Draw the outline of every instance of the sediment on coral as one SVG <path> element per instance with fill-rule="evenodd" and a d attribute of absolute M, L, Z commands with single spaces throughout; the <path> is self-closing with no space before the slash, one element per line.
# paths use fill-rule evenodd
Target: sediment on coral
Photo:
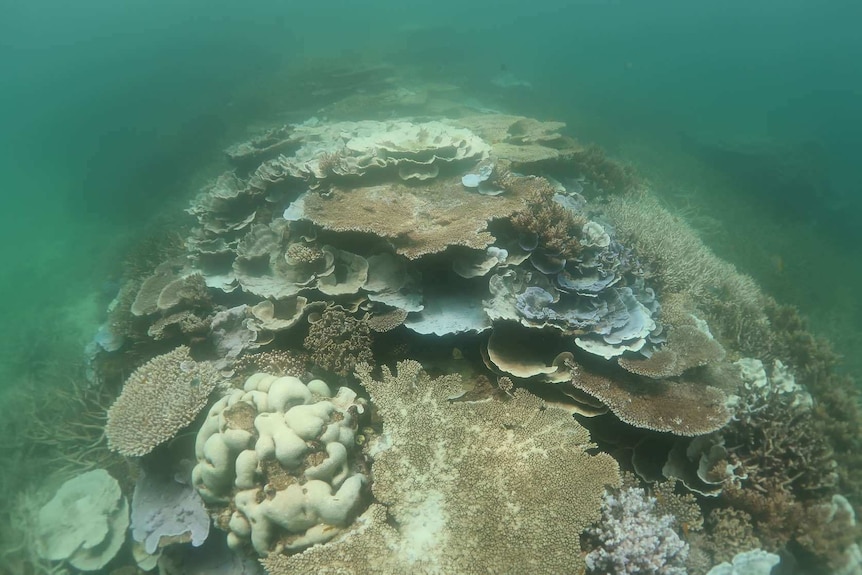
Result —
<path fill-rule="evenodd" d="M 384 367 L 382 378 L 373 378 L 370 365 L 359 365 L 357 374 L 383 421 L 382 433 L 370 441 L 365 450 L 372 459 L 372 491 L 377 502 L 359 517 L 353 528 L 335 539 L 295 555 L 271 554 L 262 562 L 272 575 L 315 572 L 353 574 L 393 574 L 415 571 L 456 573 L 467 575 L 492 572 L 575 573 L 583 568 L 578 539 L 579 532 L 599 516 L 599 506 L 605 486 L 619 484 L 618 466 L 607 454 L 588 455 L 589 434 L 562 410 L 542 409 L 541 401 L 522 390 L 515 390 L 510 401 L 454 402 L 449 400 L 463 391 L 462 379 L 454 374 L 431 379 L 416 361 L 403 361 L 393 373 Z"/>

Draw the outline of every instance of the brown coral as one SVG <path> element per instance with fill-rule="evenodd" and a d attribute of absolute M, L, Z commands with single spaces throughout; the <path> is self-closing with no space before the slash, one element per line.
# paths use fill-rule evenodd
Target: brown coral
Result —
<path fill-rule="evenodd" d="M 358 363 L 372 361 L 373 357 L 371 349 L 372 340 L 371 331 L 367 323 L 351 316 L 338 308 L 329 308 L 313 319 L 308 334 L 303 343 L 305 349 L 309 351 L 313 363 L 323 369 L 341 375 L 348 375 Z"/>
<path fill-rule="evenodd" d="M 508 173 L 500 176 L 495 182 L 507 191 L 524 198 L 524 206 L 512 216 L 511 221 L 518 232 L 536 235 L 539 247 L 549 253 L 567 258 L 573 257 L 582 251 L 582 247 L 578 239 L 581 235 L 581 231 L 587 220 L 576 215 L 553 199 L 556 191 L 547 180 L 533 176 L 521 177 Z"/>
<path fill-rule="evenodd" d="M 453 244 L 483 250 L 495 241 L 495 237 L 487 231 L 488 222 L 494 219 L 506 218 L 521 207 L 522 190 L 495 197 L 485 196 L 466 190 L 459 179 L 437 179 L 417 185 L 396 183 L 350 188 L 334 187 L 325 195 L 313 193 L 305 197 L 303 217 L 328 230 L 341 232 L 352 231 L 368 233 L 388 240 L 399 254 L 414 260 L 426 254 L 441 252 Z"/>
<path fill-rule="evenodd" d="M 618 465 L 606 454 L 591 456 L 584 451 L 591 446 L 588 432 L 563 411 L 544 407 L 541 401 L 523 390 L 516 390 L 509 401 L 453 402 L 449 399 L 464 391 L 459 376 L 448 375 L 432 380 L 415 361 L 399 362 L 397 375 L 385 369 L 381 380 L 373 379 L 368 365 L 359 367 L 357 374 L 376 405 L 383 422 L 384 439 L 371 442 L 373 491 L 378 502 L 358 519 L 356 529 L 332 541 L 290 557 L 272 554 L 263 563 L 272 575 L 307 573 L 354 575 L 418 573 L 456 573 L 460 575 L 503 573 L 561 574 L 583 572 L 584 565 L 578 551 L 580 532 L 599 517 L 600 500 L 606 485 L 619 485 Z"/>
<path fill-rule="evenodd" d="M 108 411 L 105 430 L 109 448 L 126 456 L 142 456 L 169 439 L 190 423 L 205 406 L 209 396 L 220 380 L 218 373 L 209 363 L 193 361 L 187 346 L 180 346 L 172 351 L 154 358 L 133 372 L 124 386 L 122 393 Z"/>
<path fill-rule="evenodd" d="M 618 364 L 629 372 L 655 379 L 661 379 L 669 377 L 678 377 L 688 370 L 722 360 L 725 356 L 725 352 L 722 346 L 707 332 L 694 326 L 688 325 L 681 325 L 670 330 L 667 343 L 663 348 L 648 358 L 623 356 L 618 359 Z"/>
<path fill-rule="evenodd" d="M 694 436 L 710 433 L 723 427 L 732 417 L 727 405 L 727 397 L 720 389 L 699 382 L 664 380 L 648 380 L 623 372 L 612 377 L 601 375 L 577 364 L 572 364 L 572 386 L 600 400 L 622 421 L 636 427 L 657 431 L 668 432 L 681 436 Z"/>

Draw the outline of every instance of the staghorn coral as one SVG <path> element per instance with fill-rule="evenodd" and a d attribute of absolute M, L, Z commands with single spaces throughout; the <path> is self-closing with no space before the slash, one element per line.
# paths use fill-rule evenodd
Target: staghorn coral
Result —
<path fill-rule="evenodd" d="M 656 511 L 656 498 L 647 496 L 642 488 L 628 487 L 614 492 L 605 492 L 602 504 L 602 518 L 596 526 L 587 531 L 588 537 L 593 538 L 598 545 L 585 556 L 587 572 L 603 575 L 686 575 L 685 564 L 688 554 L 688 545 L 682 541 L 673 527 L 675 520 L 672 515 L 659 515 Z"/>
<path fill-rule="evenodd" d="M 660 291 L 685 295 L 690 301 L 697 302 L 700 317 L 704 317 L 717 337 L 725 346 L 744 354 L 755 355 L 769 339 L 771 332 L 768 319 L 763 310 L 767 300 L 753 280 L 737 271 L 733 265 L 720 259 L 709 250 L 690 227 L 662 207 L 654 196 L 646 192 L 614 197 L 604 205 L 605 211 L 621 237 L 653 271 L 652 280 Z"/>
<path fill-rule="evenodd" d="M 313 363 L 323 369 L 341 375 L 348 375 L 358 363 L 371 361 L 373 357 L 371 349 L 372 340 L 371 329 L 365 321 L 353 317 L 344 311 L 336 308 L 329 308 L 313 320 L 303 344 L 310 356 Z"/>
<path fill-rule="evenodd" d="M 456 573 L 463 575 L 495 573 L 576 574 L 584 569 L 579 553 L 579 533 L 599 516 L 599 504 L 606 484 L 619 484 L 618 465 L 607 455 L 590 456 L 584 451 L 590 446 L 588 433 L 561 410 L 543 409 L 541 401 L 522 390 L 516 390 L 509 401 L 453 402 L 449 400 L 463 391 L 459 376 L 429 377 L 416 361 L 399 362 L 397 375 L 385 369 L 381 380 L 373 379 L 369 365 L 360 366 L 356 373 L 369 393 L 383 423 L 383 433 L 367 445 L 372 458 L 373 493 L 377 501 L 358 520 L 354 529 L 327 543 L 292 556 L 270 555 L 263 563 L 272 575 L 307 573 L 353 575 L 416 573 Z"/>
<path fill-rule="evenodd" d="M 180 346 L 172 351 L 154 358 L 133 372 L 126 382 L 120 395 L 108 411 L 105 429 L 109 448 L 126 456 L 141 456 L 150 452 L 192 422 L 206 404 L 210 394 L 220 381 L 219 375 L 209 363 L 193 361 L 187 346 Z"/>
<path fill-rule="evenodd" d="M 643 181 L 632 167 L 610 159 L 599 145 L 590 145 L 567 155 L 566 160 L 574 171 L 593 183 L 599 193 L 610 193 L 617 194 L 630 192 L 639 188 L 643 185 Z"/>
<path fill-rule="evenodd" d="M 697 539 L 697 546 L 709 555 L 713 564 L 729 561 L 737 554 L 752 549 L 761 548 L 761 541 L 754 535 L 754 528 L 751 516 L 743 510 L 731 508 L 719 508 L 711 510 L 706 518 L 706 526 L 708 535 Z"/>
<path fill-rule="evenodd" d="M 838 479 L 833 451 L 826 438 L 821 435 L 813 417 L 809 397 L 790 379 L 786 378 L 779 361 L 768 380 L 764 376 L 752 380 L 745 360 L 740 360 L 747 383 L 740 388 L 740 404 L 733 419 L 721 432 L 727 449 L 729 462 L 742 470 L 748 487 L 763 492 L 777 486 L 804 501 L 834 493 Z"/>

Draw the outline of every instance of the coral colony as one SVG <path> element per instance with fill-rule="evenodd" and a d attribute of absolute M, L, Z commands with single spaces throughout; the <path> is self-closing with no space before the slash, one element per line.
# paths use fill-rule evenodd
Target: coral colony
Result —
<path fill-rule="evenodd" d="M 69 479 L 41 509 L 32 534 L 36 555 L 48 569 L 107 572 L 324 574 L 768 574 L 781 558 L 810 573 L 861 573 L 853 505 L 859 503 L 858 416 L 849 385 L 833 374 L 831 358 L 795 318 L 730 265 L 716 258 L 684 224 L 666 212 L 634 174 L 563 134 L 563 124 L 510 115 L 452 113 L 451 117 L 350 121 L 313 120 L 273 128 L 227 150 L 233 167 L 207 185 L 187 209 L 196 222 L 183 244 L 142 275 L 130 275 L 99 334 L 92 367 L 99 383 L 122 376 L 126 382 L 107 413 L 107 447 L 126 458 L 126 472 L 94 470 Z M 823 408 L 844 403 L 841 414 L 827 417 Z"/>

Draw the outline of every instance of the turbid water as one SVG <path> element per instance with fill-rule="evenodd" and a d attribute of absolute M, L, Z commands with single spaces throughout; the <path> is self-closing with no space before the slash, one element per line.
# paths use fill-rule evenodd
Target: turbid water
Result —
<path fill-rule="evenodd" d="M 834 372 L 862 379 L 862 311 L 856 289 L 862 279 L 860 142 L 862 138 L 862 81 L 857 62 L 862 46 L 857 27 L 862 7 L 844 0 L 816 6 L 803 1 L 705 4 L 670 1 L 427 2 L 337 1 L 322 5 L 265 1 L 246 6 L 225 2 L 184 1 L 78 2 L 6 0 L 0 20 L 0 174 L 0 238 L 3 272 L 0 288 L 0 401 L 16 411 L 40 402 L 62 414 L 62 392 L 86 375 L 85 352 L 128 273 L 127 261 L 150 262 L 147 245 L 179 245 L 195 222 L 184 211 L 200 188 L 229 167 L 222 150 L 267 127 L 319 118 L 352 97 L 354 115 L 363 115 L 354 98 L 400 89 L 402 102 L 425 89 L 436 94 L 435 107 L 414 105 L 416 120 L 431 119 L 459 106 L 474 113 L 504 113 L 567 123 L 564 133 L 586 144 L 597 143 L 614 161 L 634 167 L 663 207 L 691 228 L 715 254 L 751 277 L 780 304 L 796 305 L 814 336 L 825 338 L 843 359 Z M 3 478 L 5 495 L 39 484 L 27 474 L 46 472 L 37 460 L 51 451 L 25 434 L 1 451 L 21 468 Z M 764 549 L 785 551 L 805 564 L 798 542 L 775 545 L 761 537 Z M 390 115 L 378 99 L 367 118 L 378 120 L 404 115 L 394 103 Z M 123 376 L 152 356 L 151 349 L 122 366 Z M 859 437 L 842 437 L 844 450 Z M 104 391 L 112 401 L 118 388 Z"/>

